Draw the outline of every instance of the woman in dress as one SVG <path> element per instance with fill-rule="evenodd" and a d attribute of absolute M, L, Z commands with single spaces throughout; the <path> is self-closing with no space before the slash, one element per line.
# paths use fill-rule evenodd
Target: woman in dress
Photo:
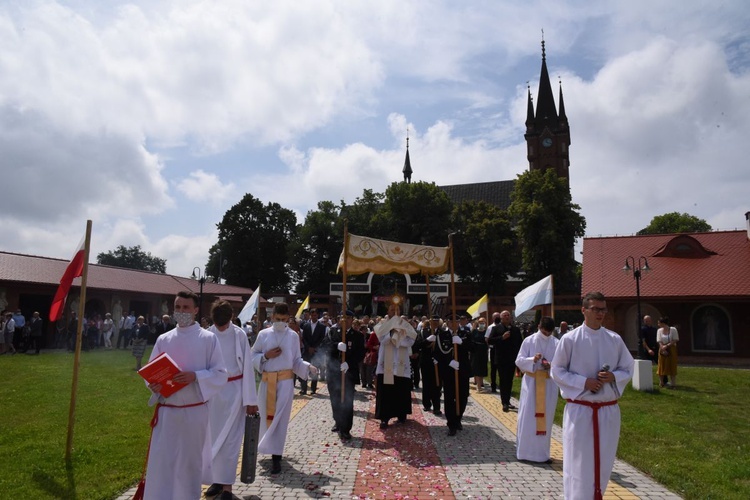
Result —
<path fill-rule="evenodd" d="M 662 317 L 658 321 L 657 341 L 659 345 L 659 351 L 657 372 L 660 382 L 660 387 L 664 387 L 667 382 L 667 376 L 670 380 L 669 388 L 674 389 L 676 385 L 677 363 L 677 344 L 679 338 L 677 329 L 671 325 L 668 317 Z"/>

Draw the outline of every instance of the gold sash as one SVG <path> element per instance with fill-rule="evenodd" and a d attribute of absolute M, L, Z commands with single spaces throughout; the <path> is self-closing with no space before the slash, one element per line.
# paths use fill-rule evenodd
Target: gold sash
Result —
<path fill-rule="evenodd" d="M 272 372 L 262 372 L 262 381 L 267 383 L 266 412 L 267 425 L 269 426 L 274 417 L 276 406 L 276 399 L 277 383 L 283 380 L 292 379 L 294 375 L 292 369 L 290 369 Z"/>
<path fill-rule="evenodd" d="M 536 435 L 546 435 L 546 379 L 550 377 L 548 370 L 539 370 L 534 372 L 525 372 L 526 375 L 535 378 L 535 406 L 536 428 Z"/>

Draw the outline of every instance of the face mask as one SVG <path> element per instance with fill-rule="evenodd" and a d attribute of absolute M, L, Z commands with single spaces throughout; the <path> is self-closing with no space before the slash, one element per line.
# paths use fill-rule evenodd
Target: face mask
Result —
<path fill-rule="evenodd" d="M 193 321 L 194 314 L 185 312 L 173 312 L 173 318 L 176 324 L 181 327 L 186 327 L 190 325 Z"/>
<path fill-rule="evenodd" d="M 277 322 L 273 322 L 273 327 L 274 331 L 279 332 L 280 332 L 284 331 L 287 325 L 285 322 L 281 321 L 275 321 Z"/>
<path fill-rule="evenodd" d="M 485 324 L 481 324 L 478 326 L 478 330 L 481 331 L 482 331 L 486 330 L 486 326 Z"/>

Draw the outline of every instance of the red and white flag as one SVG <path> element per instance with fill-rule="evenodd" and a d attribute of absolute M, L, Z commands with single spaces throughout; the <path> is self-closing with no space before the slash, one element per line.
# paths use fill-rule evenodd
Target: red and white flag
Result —
<path fill-rule="evenodd" d="M 85 244 L 86 238 L 84 237 L 81 241 L 78 248 L 71 261 L 68 265 L 60 281 L 60 285 L 54 297 L 50 310 L 50 321 L 54 322 L 58 320 L 62 317 L 67 296 L 73 281 L 77 277 L 82 276 L 85 262 Z"/>

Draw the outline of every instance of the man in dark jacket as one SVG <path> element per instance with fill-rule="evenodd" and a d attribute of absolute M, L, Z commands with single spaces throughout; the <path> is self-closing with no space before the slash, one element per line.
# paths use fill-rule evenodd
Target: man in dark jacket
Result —
<path fill-rule="evenodd" d="M 500 314 L 500 321 L 495 323 L 492 327 L 492 331 L 488 334 L 488 343 L 494 347 L 495 353 L 495 358 L 498 368 L 501 401 L 504 412 L 508 412 L 511 408 L 516 409 L 510 403 L 513 380 L 516 368 L 515 363 L 516 358 L 521 346 L 523 339 L 519 328 L 512 324 L 510 311 L 502 311 Z"/>
<path fill-rule="evenodd" d="M 302 328 L 303 349 L 302 356 L 303 360 L 311 363 L 315 366 L 321 366 L 320 362 L 323 358 L 323 353 L 320 349 L 322 344 L 328 333 L 328 327 L 321 322 L 318 321 L 319 317 L 319 311 L 314 309 L 310 311 L 310 321 L 304 324 Z M 317 375 L 313 375 L 311 385 L 311 393 L 315 395 L 317 388 L 317 383 L 318 379 Z M 300 394 L 307 395 L 307 380 L 300 380 L 301 389 Z"/>
<path fill-rule="evenodd" d="M 463 429 L 461 420 L 466 408 L 469 394 L 469 380 L 470 374 L 469 353 L 470 345 L 469 332 L 459 328 L 456 336 L 448 327 L 446 322 L 437 331 L 434 355 L 438 363 L 440 377 L 443 381 L 444 401 L 444 409 L 449 430 L 448 435 L 454 436 L 457 430 Z M 457 361 L 454 356 L 454 349 L 458 349 Z M 458 388 L 456 384 L 456 372 L 458 372 Z"/>
<path fill-rule="evenodd" d="M 352 328 L 352 317 L 346 314 L 344 321 L 346 332 L 345 342 L 342 341 L 342 328 L 338 325 L 330 329 L 327 342 L 328 350 L 328 372 L 327 381 L 333 416 L 335 424 L 331 431 L 338 432 L 342 440 L 348 440 L 352 438 L 350 433 L 353 423 L 355 385 L 359 379 L 358 369 L 359 363 L 364 359 L 365 351 L 365 338 L 361 332 Z M 344 397 L 342 402 L 342 372 L 345 372 L 343 389 Z M 345 362 L 341 359 L 345 353 Z"/>

